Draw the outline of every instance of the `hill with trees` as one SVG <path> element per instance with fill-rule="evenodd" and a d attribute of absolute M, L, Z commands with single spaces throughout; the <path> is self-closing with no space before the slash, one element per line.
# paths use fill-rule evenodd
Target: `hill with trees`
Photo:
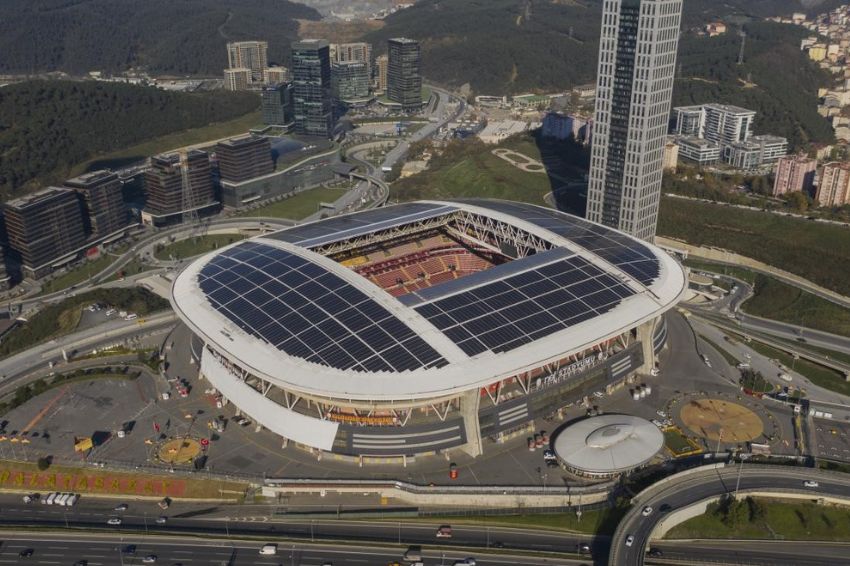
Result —
<path fill-rule="evenodd" d="M 23 193 L 38 182 L 61 181 L 72 166 L 97 154 L 123 148 L 161 135 L 231 119 L 254 111 L 259 105 L 259 98 L 253 93 L 174 93 L 153 88 L 117 83 L 53 81 L 30 81 L 0 88 L 0 196 L 4 199 Z"/>
<path fill-rule="evenodd" d="M 800 40 L 808 34 L 803 28 L 769 22 L 752 22 L 745 25 L 747 35 L 743 65 L 737 65 L 741 39 L 736 32 L 739 28 L 732 27 L 728 33 L 712 38 L 684 33 L 680 43 L 678 60 L 680 68 L 674 88 L 674 106 L 712 102 L 719 102 L 741 106 L 758 112 L 754 126 L 755 133 L 768 133 L 788 137 L 791 147 L 799 147 L 808 142 L 828 142 L 833 140 L 833 132 L 828 122 L 817 113 L 817 87 L 833 83 L 831 76 L 814 65 L 799 48 Z"/>
<path fill-rule="evenodd" d="M 298 19 L 317 20 L 321 16 L 312 8 L 285 0 L 75 0 L 3 0 L 0 5 L 0 73 L 33 74 L 54 71 L 81 74 L 94 70 L 117 72 L 137 68 L 159 74 L 219 76 L 227 62 L 225 42 L 243 39 L 263 39 L 269 41 L 269 60 L 283 62 L 287 60 L 290 42 L 297 37 Z"/>

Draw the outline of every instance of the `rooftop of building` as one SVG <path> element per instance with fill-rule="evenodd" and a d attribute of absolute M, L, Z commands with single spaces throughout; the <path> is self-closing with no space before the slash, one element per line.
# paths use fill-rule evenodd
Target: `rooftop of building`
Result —
<path fill-rule="evenodd" d="M 702 105 L 706 108 L 711 108 L 716 109 L 722 111 L 726 113 L 748 115 L 755 115 L 756 111 L 743 108 L 738 106 L 726 104 L 714 103 L 709 103 Z"/>
<path fill-rule="evenodd" d="M 66 180 L 64 184 L 67 186 L 82 187 L 98 183 L 97 182 L 116 177 L 116 173 L 108 169 L 103 169 L 85 173 L 76 177 Z"/>
<path fill-rule="evenodd" d="M 235 148 L 250 146 L 259 144 L 268 143 L 268 139 L 262 136 L 251 134 L 235 137 L 220 141 L 216 145 L 220 147 L 231 148 L 237 149 Z"/>
<path fill-rule="evenodd" d="M 418 40 L 416 40 L 409 38 L 402 37 L 399 37 L 395 38 L 391 38 L 387 41 L 390 42 L 402 44 L 419 44 Z"/>
<path fill-rule="evenodd" d="M 15 209 L 19 210 L 36 205 L 48 200 L 69 194 L 73 194 L 73 190 L 65 188 L 55 187 L 50 186 L 40 190 L 34 193 L 10 200 L 5 203 L 6 209 Z"/>

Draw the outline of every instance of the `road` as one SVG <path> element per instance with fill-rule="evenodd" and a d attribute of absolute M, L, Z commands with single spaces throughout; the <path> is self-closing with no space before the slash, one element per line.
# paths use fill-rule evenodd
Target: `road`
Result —
<path fill-rule="evenodd" d="M 266 505 L 223 505 L 176 502 L 165 513 L 152 502 L 131 502 L 128 511 L 118 513 L 112 509 L 118 502 L 85 497 L 73 508 L 22 503 L 18 495 L 3 495 L 0 499 L 4 512 L 0 520 L 0 528 L 41 526 L 109 529 L 130 539 L 155 530 L 162 534 L 183 534 L 200 532 L 221 536 L 273 535 L 307 541 L 357 540 L 366 543 L 435 545 L 439 541 L 442 546 L 486 549 L 499 545 L 508 550 L 560 553 L 575 553 L 579 543 L 591 543 L 593 537 L 545 530 L 473 525 L 453 525 L 453 538 L 437 540 L 434 533 L 441 524 L 440 520 L 361 520 L 285 518 L 275 512 L 285 508 Z M 121 527 L 107 527 L 106 520 L 114 515 L 123 518 Z M 155 519 L 161 515 L 168 515 L 167 524 L 157 526 Z"/>
<path fill-rule="evenodd" d="M 33 549 L 33 554 L 25 563 L 36 565 L 70 565 L 79 560 L 87 560 L 87 566 L 128 566 L 142 564 L 144 556 L 155 555 L 157 564 L 195 566 L 248 566 L 294 565 L 303 566 L 343 565 L 374 566 L 401 560 L 405 547 L 378 547 L 361 544 L 293 544 L 269 538 L 267 542 L 278 544 L 277 555 L 261 556 L 258 551 L 264 542 L 254 541 L 183 537 L 121 537 L 93 534 L 35 533 L 14 533 L 5 535 L 0 554 L 0 564 L 20 564 L 19 552 L 26 549 Z M 511 565 L 526 566 L 545 564 L 556 566 L 582 563 L 572 559 L 528 557 L 508 554 L 484 555 L 476 553 L 477 565 Z M 427 564 L 451 564 L 470 555 L 469 551 L 431 550 L 424 548 L 423 557 Z M 135 546 L 133 553 L 126 552 L 131 544 Z"/>
<path fill-rule="evenodd" d="M 650 545 L 650 536 L 657 523 L 670 512 L 684 508 L 711 497 L 746 491 L 796 492 L 820 496 L 832 496 L 850 499 L 850 475 L 826 472 L 814 469 L 761 466 L 753 464 L 735 465 L 717 469 L 709 468 L 680 473 L 655 484 L 634 498 L 634 506 L 619 524 L 612 540 L 608 563 L 613 566 L 629 566 L 643 564 L 646 550 Z M 818 488 L 804 488 L 803 482 L 811 479 L 819 481 Z M 646 517 L 641 514 L 645 506 L 652 506 L 652 514 Z M 634 536 L 634 543 L 630 546 L 625 546 L 627 536 Z"/>
<path fill-rule="evenodd" d="M 658 565 L 673 564 L 681 566 L 693 564 L 732 565 L 774 566 L 781 564 L 793 564 L 797 566 L 818 566 L 845 563 L 850 552 L 850 544 L 846 543 L 811 541 L 802 542 L 796 541 L 765 540 L 745 541 L 720 541 L 701 540 L 657 543 L 651 545 L 664 553 L 658 559 L 647 558 L 646 564 Z"/>

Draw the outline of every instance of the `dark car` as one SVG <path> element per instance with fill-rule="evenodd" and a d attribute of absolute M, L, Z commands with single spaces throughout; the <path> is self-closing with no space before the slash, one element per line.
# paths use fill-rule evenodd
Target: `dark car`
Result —
<path fill-rule="evenodd" d="M 133 544 L 125 546 L 122 550 L 122 553 L 125 554 L 131 554 L 129 555 L 135 554 L 136 550 L 136 545 L 134 544 Z"/>
<path fill-rule="evenodd" d="M 649 553 L 648 551 L 648 556 L 653 557 L 659 557 L 663 556 L 663 552 L 659 549 L 655 548 L 650 548 Z"/>
<path fill-rule="evenodd" d="M 32 556 L 34 552 L 35 551 L 31 548 L 30 548 L 22 550 L 19 554 L 19 557 L 24 558 L 28 558 Z"/>

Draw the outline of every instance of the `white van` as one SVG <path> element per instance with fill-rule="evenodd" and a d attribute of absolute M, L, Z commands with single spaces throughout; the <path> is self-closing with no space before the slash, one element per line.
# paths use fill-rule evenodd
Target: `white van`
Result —
<path fill-rule="evenodd" d="M 70 494 L 66 493 L 62 493 L 55 499 L 54 504 L 62 506 L 64 506 L 67 500 L 70 496 Z"/>
<path fill-rule="evenodd" d="M 277 551 L 277 544 L 265 544 L 259 551 L 259 555 L 276 555 Z"/>
<path fill-rule="evenodd" d="M 48 496 L 44 501 L 44 503 L 48 505 L 52 505 L 59 494 L 57 492 L 53 492 L 48 495 Z"/>

